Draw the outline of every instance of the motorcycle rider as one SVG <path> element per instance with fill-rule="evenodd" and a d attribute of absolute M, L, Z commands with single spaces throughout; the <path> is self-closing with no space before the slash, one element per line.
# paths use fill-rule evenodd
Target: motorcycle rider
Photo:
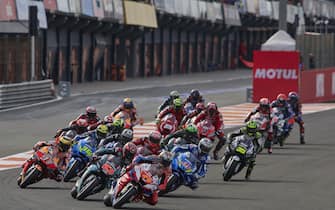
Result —
<path fill-rule="evenodd" d="M 99 147 L 103 147 L 108 144 L 111 143 L 119 143 L 121 146 L 119 147 L 124 147 L 122 146 L 129 142 L 132 141 L 133 137 L 133 131 L 130 129 L 125 129 L 120 133 L 122 134 L 114 134 L 107 137 L 100 142 Z"/>
<path fill-rule="evenodd" d="M 183 104 L 184 105 L 188 103 L 191 103 L 193 107 L 196 107 L 196 104 L 199 103 L 204 103 L 205 101 L 199 91 L 200 90 L 194 89 L 192 89 L 189 96 L 186 99 Z"/>
<path fill-rule="evenodd" d="M 116 134 L 121 134 L 124 129 L 124 123 L 123 119 L 117 119 L 113 121 L 114 122 L 108 123 L 106 124 L 109 130 L 109 135 Z"/>
<path fill-rule="evenodd" d="M 201 112 L 196 118 L 194 121 L 195 125 L 202 121 L 203 120 L 208 119 L 212 123 L 215 128 L 215 132 L 218 139 L 219 140 L 213 152 L 214 159 L 217 160 L 219 159 L 218 154 L 219 150 L 223 147 L 226 141 L 226 139 L 224 135 L 224 131 L 223 129 L 224 125 L 223 121 L 223 117 L 222 115 L 218 110 L 216 103 L 212 102 L 209 102 L 206 107 L 206 109 Z"/>
<path fill-rule="evenodd" d="M 157 131 L 153 131 L 151 132 L 150 132 L 148 136 L 147 136 L 132 140 L 132 144 L 133 142 L 138 148 L 138 153 L 144 156 L 149 155 L 153 155 L 151 154 L 158 155 L 160 152 L 160 142 L 162 138 L 162 135 Z"/>
<path fill-rule="evenodd" d="M 141 118 L 137 119 L 137 113 L 136 108 L 131 98 L 124 98 L 123 102 L 113 111 L 110 115 L 114 118 L 118 113 L 123 111 L 129 114 L 131 121 L 131 128 L 137 124 L 143 124 L 143 119 Z"/>
<path fill-rule="evenodd" d="M 190 119 L 191 119 L 196 116 L 200 114 L 204 109 L 205 111 L 205 106 L 203 102 L 198 102 L 200 103 L 197 103 L 194 110 L 193 111 L 189 113 L 185 116 L 184 117 L 180 124 L 183 125 Z"/>
<path fill-rule="evenodd" d="M 170 167 L 172 159 L 172 155 L 170 152 L 164 151 L 157 156 L 158 155 L 152 155 L 144 157 L 145 156 L 137 156 L 129 166 L 127 167 L 126 174 L 118 180 L 118 183 L 113 191 L 113 193 L 112 197 L 117 194 L 126 186 L 130 179 L 132 171 L 133 168 L 137 165 L 145 163 L 150 163 L 155 170 L 154 169 L 155 173 L 151 175 L 156 175 L 161 178 L 160 184 L 157 190 L 153 190 L 151 195 L 149 196 L 151 197 L 144 196 L 140 194 L 139 197 L 135 198 L 134 200 L 138 201 L 142 200 L 150 205 L 156 205 L 158 201 L 158 194 L 159 190 L 161 190 L 165 189 L 168 179 L 171 173 L 171 167 Z"/>
<path fill-rule="evenodd" d="M 167 107 L 173 105 L 173 103 L 174 99 L 179 98 L 180 98 L 180 95 L 178 91 L 174 90 L 170 92 L 169 97 L 165 100 L 164 101 L 158 108 L 157 113 L 157 115 L 163 110 Z"/>
<path fill-rule="evenodd" d="M 158 115 L 157 119 L 156 120 L 156 124 L 159 124 L 162 118 L 167 114 L 171 113 L 175 116 L 179 126 L 180 124 L 180 123 L 185 114 L 183 108 L 182 103 L 182 99 L 178 98 L 173 100 L 173 105 L 171 105 L 162 110 Z"/>
<path fill-rule="evenodd" d="M 196 174 L 193 174 L 193 176 L 189 176 L 187 177 L 189 185 L 188 186 L 193 190 L 197 188 L 198 188 L 198 180 L 201 178 L 205 177 L 205 176 L 207 172 L 207 162 L 210 158 L 209 154 L 210 150 L 214 147 L 213 143 L 210 139 L 206 138 L 202 138 L 199 142 L 198 145 L 193 144 L 181 145 L 177 145 L 173 148 L 171 152 L 176 156 L 180 153 L 190 152 L 192 154 L 197 158 L 198 162 L 198 167 Z"/>
<path fill-rule="evenodd" d="M 83 137 L 89 137 L 89 140 L 93 142 L 96 147 L 100 144 L 101 141 L 107 137 L 108 131 L 108 127 L 106 125 L 100 124 L 95 130 L 88 132 L 86 136 Z"/>
<path fill-rule="evenodd" d="M 181 138 L 182 139 L 189 143 L 197 143 L 199 138 L 198 135 L 197 127 L 195 125 L 191 124 L 189 124 L 183 129 L 179 130 L 174 133 L 169 135 L 163 139 L 162 139 L 160 144 L 162 148 L 165 148 L 168 143 L 169 145 L 169 141 L 174 138 L 175 139 Z M 173 148 L 168 148 L 171 149 Z"/>
<path fill-rule="evenodd" d="M 74 136 L 72 131 L 68 131 L 65 135 L 62 136 L 57 138 L 53 141 L 40 141 L 36 143 L 33 147 L 34 152 L 35 152 L 39 150 L 43 147 L 51 147 L 52 156 L 55 158 L 53 159 L 58 161 L 56 162 L 57 168 L 56 173 L 54 177 L 48 177 L 54 179 L 58 182 L 60 182 L 61 181 L 63 177 L 63 173 L 66 168 L 66 166 L 69 155 L 68 151 L 72 145 Z M 22 169 L 23 174 L 21 173 L 18 180 L 18 183 L 20 183 L 22 178 L 22 175 L 26 173 L 26 172 L 37 160 L 34 155 L 32 157 L 25 161 L 23 165 L 22 164 L 23 171 Z"/>
<path fill-rule="evenodd" d="M 87 129 L 89 125 L 86 119 L 78 119 L 75 124 L 72 125 L 61 129 L 58 129 L 56 133 L 55 138 L 61 135 L 62 132 L 65 132 L 71 130 L 76 132 L 76 134 L 80 135 L 88 131 L 88 129 Z"/>
<path fill-rule="evenodd" d="M 92 130 L 96 128 L 98 126 L 100 119 L 100 118 L 97 114 L 96 108 L 92 106 L 88 106 L 86 109 L 86 113 L 83 113 L 79 115 L 76 119 L 70 122 L 70 126 L 76 124 L 77 120 L 82 119 L 83 119 L 87 120 L 88 124 L 89 125 L 88 130 Z"/>
<path fill-rule="evenodd" d="M 244 122 L 247 123 L 250 119 L 251 117 L 257 113 L 258 113 L 263 117 L 265 117 L 268 121 L 267 137 L 264 147 L 268 149 L 268 153 L 271 154 L 272 152 L 272 148 L 271 144 L 272 140 L 272 134 L 271 117 L 271 113 L 270 102 L 268 98 L 261 98 L 257 107 L 251 112 L 249 112 Z"/>
<path fill-rule="evenodd" d="M 224 165 L 227 162 L 232 154 L 231 153 L 232 148 L 231 147 L 235 137 L 242 136 L 243 136 L 242 140 L 247 146 L 248 144 L 247 153 L 247 157 L 249 162 L 245 177 L 247 179 L 249 179 L 252 171 L 255 165 L 256 159 L 256 153 L 254 144 L 257 142 L 260 137 L 261 139 L 261 133 L 258 132 L 258 130 L 257 123 L 253 121 L 248 121 L 246 125 L 238 130 L 237 132 L 230 133 L 228 136 L 228 145 L 225 152 L 224 161 Z"/>
<path fill-rule="evenodd" d="M 288 103 L 292 109 L 295 115 L 294 118 L 296 123 L 297 122 L 299 124 L 300 132 L 300 144 L 305 144 L 304 135 L 304 122 L 302 118 L 302 105 L 299 99 L 299 97 L 297 93 L 295 92 L 290 92 L 288 95 Z"/>

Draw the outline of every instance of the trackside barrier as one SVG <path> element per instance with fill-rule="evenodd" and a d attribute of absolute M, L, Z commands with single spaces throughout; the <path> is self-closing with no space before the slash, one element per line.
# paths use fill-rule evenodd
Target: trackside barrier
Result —
<path fill-rule="evenodd" d="M 44 80 L 40 81 L 36 81 L 10 84 L 0 85 L 0 109 L 6 109 L 15 107 L 20 106 L 32 104 L 48 100 L 55 98 L 52 80 Z"/>
<path fill-rule="evenodd" d="M 246 101 L 251 103 L 252 101 L 253 103 L 253 88 L 247 88 L 246 91 Z"/>
<path fill-rule="evenodd" d="M 335 67 L 330 68 L 322 69 L 303 71 L 301 72 L 300 89 L 300 96 L 303 103 L 311 103 L 331 101 L 335 101 Z"/>

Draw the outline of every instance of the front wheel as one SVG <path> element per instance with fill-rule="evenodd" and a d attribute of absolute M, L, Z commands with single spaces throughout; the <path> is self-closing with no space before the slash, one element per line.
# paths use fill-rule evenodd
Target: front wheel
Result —
<path fill-rule="evenodd" d="M 93 192 L 94 188 L 98 186 L 99 184 L 99 180 L 96 176 L 96 175 L 91 174 L 93 175 L 88 176 L 87 179 L 86 179 L 82 182 L 82 186 L 81 186 L 76 198 L 79 200 L 83 200 L 84 199 Z"/>
<path fill-rule="evenodd" d="M 179 184 L 178 183 L 178 177 L 176 175 L 172 174 L 169 178 L 167 184 L 166 183 L 166 188 L 163 190 L 159 191 L 159 196 L 161 196 L 173 191 L 176 190 Z"/>
<path fill-rule="evenodd" d="M 112 198 L 111 193 L 110 195 L 109 193 L 105 195 L 104 198 L 104 202 L 105 206 L 109 206 L 108 207 L 112 206 Z"/>
<path fill-rule="evenodd" d="M 238 165 L 238 161 L 234 160 L 233 160 L 229 167 L 230 168 L 225 169 L 224 174 L 223 172 L 223 177 L 224 181 L 229 181 L 231 178 L 235 173 L 236 169 Z"/>
<path fill-rule="evenodd" d="M 31 167 L 27 172 L 25 176 L 21 177 L 21 183 L 19 185 L 20 188 L 25 188 L 29 185 L 32 184 L 38 180 L 41 174 L 41 172 L 35 167 Z"/>
<path fill-rule="evenodd" d="M 63 180 L 64 182 L 68 182 L 69 181 L 76 176 L 78 171 L 79 171 L 81 163 L 77 160 L 74 160 L 74 162 L 72 164 L 65 173 Z"/>
<path fill-rule="evenodd" d="M 138 192 L 135 186 L 133 185 L 129 185 L 125 187 L 126 189 L 121 191 L 116 197 L 113 201 L 113 208 L 118 209 L 122 207 L 125 203 L 129 202 L 130 199 L 138 193 Z"/>

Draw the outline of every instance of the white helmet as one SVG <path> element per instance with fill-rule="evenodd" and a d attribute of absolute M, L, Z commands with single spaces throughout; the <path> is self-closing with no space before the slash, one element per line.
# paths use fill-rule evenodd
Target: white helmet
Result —
<path fill-rule="evenodd" d="M 214 146 L 213 142 L 210 139 L 206 138 L 202 138 L 198 144 L 198 148 L 201 153 L 203 153 L 208 154 L 213 147 Z"/>

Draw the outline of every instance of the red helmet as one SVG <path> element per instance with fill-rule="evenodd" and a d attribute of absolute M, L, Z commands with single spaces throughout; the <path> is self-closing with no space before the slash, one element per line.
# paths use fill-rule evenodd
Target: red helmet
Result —
<path fill-rule="evenodd" d="M 124 158 L 129 161 L 131 161 L 137 152 L 137 147 L 134 143 L 130 142 L 126 143 L 123 147 L 122 152 L 123 159 Z"/>
<path fill-rule="evenodd" d="M 216 103 L 212 102 L 209 102 L 207 105 L 207 109 L 206 107 L 207 112 L 211 118 L 212 117 L 213 117 L 218 110 Z"/>
<path fill-rule="evenodd" d="M 283 106 L 285 103 L 287 99 L 287 96 L 284 94 L 282 93 L 277 96 L 277 100 L 279 104 L 279 106 Z"/>
<path fill-rule="evenodd" d="M 259 102 L 259 106 L 261 110 L 262 111 L 266 112 L 267 111 L 270 109 L 270 102 L 268 98 L 261 98 Z"/>
<path fill-rule="evenodd" d="M 205 107 L 204 103 L 200 102 L 196 104 L 196 110 L 201 111 L 205 109 Z"/>
<path fill-rule="evenodd" d="M 162 137 L 162 135 L 157 131 L 153 131 L 149 133 L 149 138 L 150 142 L 152 142 L 154 144 L 159 144 Z"/>
<path fill-rule="evenodd" d="M 93 118 L 96 117 L 96 112 L 97 114 L 96 108 L 92 106 L 88 106 L 86 109 L 86 113 L 89 118 Z"/>

